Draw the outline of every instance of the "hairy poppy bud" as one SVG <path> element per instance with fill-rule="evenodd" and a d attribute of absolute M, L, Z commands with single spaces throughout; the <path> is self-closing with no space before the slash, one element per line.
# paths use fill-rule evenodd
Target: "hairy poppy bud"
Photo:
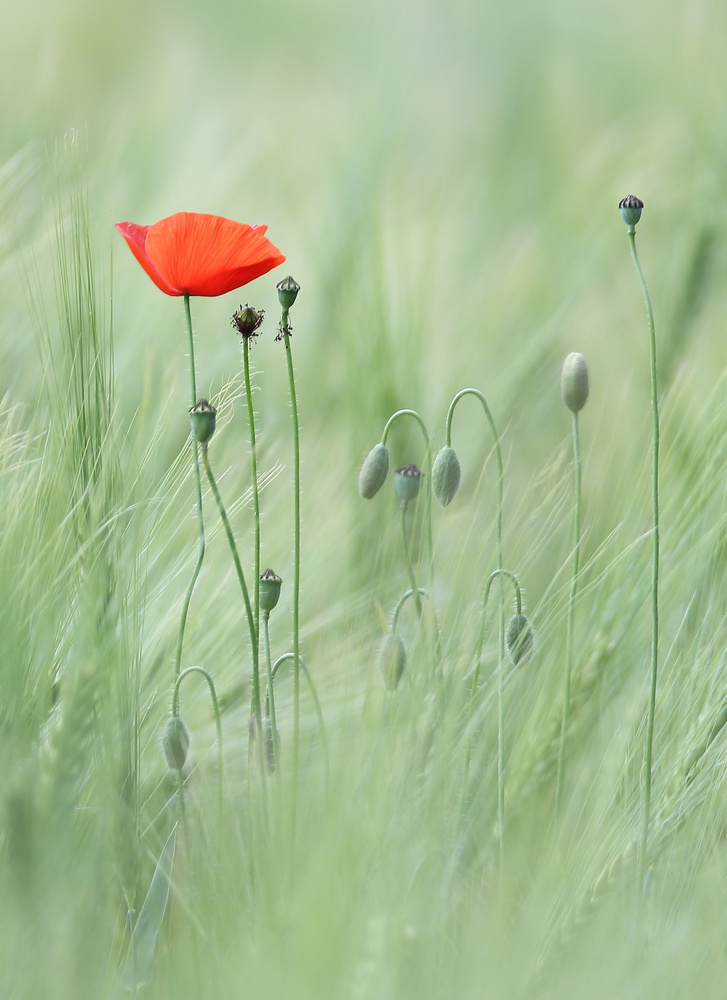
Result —
<path fill-rule="evenodd" d="M 263 613 L 268 614 L 274 609 L 278 602 L 282 583 L 282 579 L 274 573 L 273 569 L 267 569 L 259 576 L 259 593 L 260 609 Z"/>
<path fill-rule="evenodd" d="M 514 614 L 507 623 L 506 632 L 506 644 L 514 665 L 519 666 L 526 662 L 532 652 L 535 638 L 534 632 L 528 618 L 523 614 Z"/>
<path fill-rule="evenodd" d="M 299 284 L 289 275 L 280 281 L 277 285 L 278 296 L 280 304 L 284 310 L 290 309 L 295 302 L 300 288 Z"/>
<path fill-rule="evenodd" d="M 168 719 L 164 732 L 162 743 L 164 755 L 169 768 L 173 770 L 181 771 L 186 761 L 190 740 L 188 732 L 182 720 L 177 716 L 173 716 Z"/>
<path fill-rule="evenodd" d="M 414 464 L 409 464 L 396 470 L 394 481 L 395 491 L 401 502 L 401 506 L 405 506 L 417 497 L 419 491 L 421 479 L 421 472 Z"/>
<path fill-rule="evenodd" d="M 389 451 L 386 445 L 379 443 L 370 451 L 360 470 L 358 484 L 360 495 L 366 499 L 371 499 L 379 491 L 387 476 L 389 467 Z"/>
<path fill-rule="evenodd" d="M 460 463 L 453 448 L 445 446 L 440 451 L 435 460 L 432 470 L 432 489 L 438 501 L 443 507 L 448 505 L 454 497 L 459 487 L 461 475 Z"/>
<path fill-rule="evenodd" d="M 623 221 L 632 229 L 638 222 L 641 216 L 644 204 L 636 195 L 628 195 L 619 202 L 619 208 Z"/>
<path fill-rule="evenodd" d="M 379 652 L 378 666 L 383 678 L 387 690 L 395 690 L 401 678 L 406 662 L 406 651 L 404 643 L 400 636 L 395 632 L 391 632 L 387 636 Z"/>
<path fill-rule="evenodd" d="M 216 408 L 205 399 L 199 399 L 195 405 L 189 410 L 192 433 L 193 438 L 201 445 L 206 445 L 214 434 L 216 425 Z"/>
<path fill-rule="evenodd" d="M 574 413 L 579 412 L 586 403 L 589 393 L 589 377 L 588 368 L 585 357 L 581 353 L 573 352 L 566 357 L 561 371 L 561 392 L 565 405 Z"/>
<path fill-rule="evenodd" d="M 231 324 L 236 331 L 244 338 L 251 340 L 258 335 L 258 332 L 264 318 L 264 309 L 256 310 L 247 304 L 241 307 L 232 315 Z"/>

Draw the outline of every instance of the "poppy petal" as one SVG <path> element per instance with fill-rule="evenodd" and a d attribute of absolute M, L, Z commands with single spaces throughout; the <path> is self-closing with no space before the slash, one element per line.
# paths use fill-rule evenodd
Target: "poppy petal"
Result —
<path fill-rule="evenodd" d="M 169 295 L 178 296 L 183 294 L 183 292 L 169 285 L 160 274 L 150 260 L 146 248 L 146 239 L 151 227 L 143 226 L 128 222 L 117 223 L 115 227 L 122 234 L 135 257 L 147 274 L 162 291 Z"/>
<path fill-rule="evenodd" d="M 238 288 L 282 263 L 286 258 L 264 235 L 267 227 L 247 225 L 218 216 L 194 213 L 178 213 L 156 223 L 148 229 L 144 242 L 143 253 L 150 266 L 138 255 L 139 262 L 162 290 L 173 289 L 166 294 L 186 294 L 200 296 L 217 296 Z M 165 289 L 155 275 L 168 287 Z"/>

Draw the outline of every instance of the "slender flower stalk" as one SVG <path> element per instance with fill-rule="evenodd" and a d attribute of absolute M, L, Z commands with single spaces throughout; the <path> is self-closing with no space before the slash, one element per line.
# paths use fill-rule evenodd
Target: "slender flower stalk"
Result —
<path fill-rule="evenodd" d="M 285 349 L 289 382 L 293 431 L 294 463 L 294 569 L 293 592 L 293 653 L 294 699 L 293 748 L 293 768 L 296 788 L 299 762 L 300 727 L 300 626 L 299 622 L 301 559 L 300 534 L 300 493 L 301 487 L 300 464 L 300 435 L 296 389 L 290 341 L 292 330 L 289 321 L 289 311 L 295 301 L 300 287 L 290 275 L 277 284 L 279 299 L 282 309 L 279 335 L 283 341 Z"/>
<path fill-rule="evenodd" d="M 412 563 L 407 515 L 410 502 L 414 500 L 418 494 L 421 477 L 421 473 L 415 465 L 410 464 L 396 470 L 395 479 L 395 489 L 400 500 L 402 533 L 402 541 L 405 563 L 411 586 L 411 591 L 414 597 L 417 614 L 420 620 L 422 616 L 422 605 Z"/>
<path fill-rule="evenodd" d="M 426 532 L 429 561 L 429 576 L 433 579 L 433 536 L 431 506 L 432 474 L 432 458 L 429 437 L 424 421 L 418 413 L 411 409 L 400 409 L 390 416 L 384 428 L 381 440 L 381 446 L 385 448 L 388 436 L 396 421 L 407 416 L 412 417 L 418 425 L 422 433 L 425 445 L 426 490 L 425 494 L 426 502 Z"/>
<path fill-rule="evenodd" d="M 645 278 L 640 264 L 635 241 L 635 227 L 641 215 L 644 203 L 634 195 L 629 195 L 620 202 L 619 207 L 623 218 L 627 225 L 631 253 L 644 297 L 647 319 L 650 353 L 650 381 L 653 437 L 652 448 L 652 602 L 652 624 L 650 678 L 645 750 L 642 827 L 639 856 L 640 884 L 642 891 L 645 886 L 651 803 L 653 744 L 658 670 L 659 608 L 658 596 L 660 545 L 659 522 L 659 448 L 660 438 L 659 425 L 656 338 L 652 306 Z"/>
<path fill-rule="evenodd" d="M 193 461 L 195 477 L 196 501 L 199 545 L 198 556 L 183 604 L 176 649 L 174 671 L 176 677 L 180 675 L 183 644 L 189 608 L 193 592 L 200 573 L 205 554 L 205 535 L 198 447 L 197 437 L 193 435 Z M 197 394 L 193 330 L 189 294 L 184 294 L 184 303 L 186 323 L 188 335 L 190 366 L 191 405 L 194 409 L 197 399 Z"/>
<path fill-rule="evenodd" d="M 221 717 L 220 709 L 213 679 L 209 672 L 200 666 L 191 666 L 182 671 L 176 679 L 173 690 L 172 707 L 172 717 L 176 719 L 179 715 L 179 692 L 182 680 L 193 673 L 198 673 L 204 677 L 207 682 L 210 692 L 215 720 L 217 735 L 218 777 L 218 813 L 221 817 L 222 809 L 223 771 L 223 751 Z"/>
<path fill-rule="evenodd" d="M 564 402 L 572 413 L 573 452 L 574 458 L 574 506 L 572 572 L 567 618 L 565 683 L 558 757 L 556 788 L 556 813 L 561 810 L 565 764 L 565 753 L 570 705 L 573 653 L 574 613 L 580 564 L 581 520 L 581 461 L 578 414 L 586 402 L 589 389 L 587 364 L 582 354 L 572 353 L 565 360 L 562 372 L 561 386 Z"/>

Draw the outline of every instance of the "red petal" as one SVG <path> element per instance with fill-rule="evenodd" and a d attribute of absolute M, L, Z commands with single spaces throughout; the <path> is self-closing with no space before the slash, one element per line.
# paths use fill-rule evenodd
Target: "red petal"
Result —
<path fill-rule="evenodd" d="M 282 263 L 286 259 L 265 236 L 266 226 L 252 226 L 217 216 L 193 213 L 178 213 L 153 224 L 145 235 L 142 258 L 138 253 L 137 258 L 152 279 L 168 294 L 186 294 L 202 296 L 217 296 L 238 288 Z"/>
<path fill-rule="evenodd" d="M 117 229 L 125 239 L 135 257 L 149 276 L 162 291 L 169 295 L 178 296 L 183 294 L 183 292 L 169 285 L 159 273 L 149 258 L 146 248 L 146 239 L 151 227 L 143 226 L 128 222 L 115 224 Z"/>

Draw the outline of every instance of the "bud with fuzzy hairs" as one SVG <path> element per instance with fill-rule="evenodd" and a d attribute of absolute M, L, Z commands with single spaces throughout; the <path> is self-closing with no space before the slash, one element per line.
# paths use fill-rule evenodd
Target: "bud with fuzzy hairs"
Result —
<path fill-rule="evenodd" d="M 385 444 L 379 443 L 370 451 L 361 468 L 358 480 L 359 493 L 365 499 L 372 499 L 380 489 L 387 477 L 389 466 L 389 449 Z"/>
<path fill-rule="evenodd" d="M 584 407 L 589 395 L 589 372 L 585 357 L 581 353 L 573 352 L 566 357 L 563 364 L 561 375 L 561 392 L 564 403 L 573 413 L 577 413 Z"/>
<path fill-rule="evenodd" d="M 519 666 L 527 662 L 533 650 L 535 639 L 534 631 L 527 616 L 521 613 L 516 613 L 510 618 L 506 628 L 506 644 L 514 665 Z"/>
<path fill-rule="evenodd" d="M 182 770 L 186 761 L 190 740 L 186 727 L 179 716 L 171 716 L 168 720 L 163 734 L 162 743 L 163 752 L 167 763 L 170 769 L 180 771 Z"/>
<path fill-rule="evenodd" d="M 397 633 L 392 631 L 386 637 L 379 652 L 378 665 L 387 689 L 392 691 L 396 689 L 402 676 L 406 661 L 406 649 L 403 641 Z"/>
<path fill-rule="evenodd" d="M 455 451 L 452 447 L 446 445 L 440 451 L 435 460 L 432 471 L 432 489 L 441 506 L 447 506 L 453 499 L 459 487 L 461 476 L 461 470 L 459 461 Z"/>

